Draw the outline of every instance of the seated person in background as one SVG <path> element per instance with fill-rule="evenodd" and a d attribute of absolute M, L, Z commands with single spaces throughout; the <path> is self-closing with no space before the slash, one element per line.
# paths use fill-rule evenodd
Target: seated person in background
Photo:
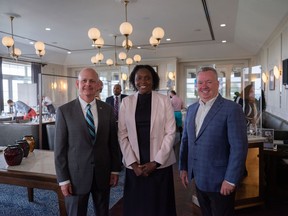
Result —
<path fill-rule="evenodd" d="M 249 124 L 256 125 L 258 119 L 258 115 L 255 97 L 255 93 L 253 84 L 249 84 L 251 85 L 247 85 L 238 97 L 236 97 L 234 101 L 239 104 L 243 107 L 243 111 L 245 115 L 247 123 L 247 126 L 251 125 Z"/>
<path fill-rule="evenodd" d="M 99 79 L 97 82 L 97 88 L 96 92 L 95 97 L 97 100 L 101 100 L 100 93 L 102 92 L 103 88 L 103 82 Z"/>
<path fill-rule="evenodd" d="M 121 102 L 123 98 L 127 96 L 126 94 L 121 94 L 122 90 L 121 86 L 120 84 L 116 84 L 115 86 L 114 84 L 113 93 L 115 95 L 106 98 L 106 103 L 110 104 L 114 109 L 114 111 L 116 122 L 118 122 L 118 114 L 120 107 Z M 118 104 L 117 101 L 117 100 L 118 100 Z M 115 99 L 117 98 L 119 99 Z"/>
<path fill-rule="evenodd" d="M 179 97 L 177 95 L 175 91 L 173 90 L 171 90 L 170 93 L 170 95 L 172 106 L 174 110 L 174 114 L 176 122 L 176 125 L 181 135 L 182 131 L 182 115 L 181 110 L 185 108 L 183 100 Z"/>
<path fill-rule="evenodd" d="M 11 108 L 12 107 L 14 106 L 15 112 L 15 117 L 16 117 L 18 112 L 19 112 L 23 114 L 24 114 L 23 120 L 28 120 L 32 118 L 33 117 L 37 116 L 37 115 L 34 109 L 33 109 L 29 106 L 23 102 L 22 101 L 18 101 L 14 102 L 10 99 L 7 102 Z"/>
<path fill-rule="evenodd" d="M 52 103 L 52 101 L 48 96 L 44 96 L 42 100 L 42 105 L 46 107 L 49 114 L 55 114 L 55 108 Z"/>

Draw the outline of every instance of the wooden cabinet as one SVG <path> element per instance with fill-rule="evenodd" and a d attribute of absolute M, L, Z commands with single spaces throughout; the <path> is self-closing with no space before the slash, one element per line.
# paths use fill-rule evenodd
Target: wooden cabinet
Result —
<path fill-rule="evenodd" d="M 244 177 L 241 183 L 237 189 L 235 207 L 237 209 L 249 207 L 259 205 L 263 205 L 264 203 L 265 182 L 264 173 L 264 164 L 263 143 L 266 138 L 253 136 L 254 137 L 248 137 L 248 141 L 249 145 L 247 158 L 246 162 L 246 166 L 248 173 L 247 177 Z"/>

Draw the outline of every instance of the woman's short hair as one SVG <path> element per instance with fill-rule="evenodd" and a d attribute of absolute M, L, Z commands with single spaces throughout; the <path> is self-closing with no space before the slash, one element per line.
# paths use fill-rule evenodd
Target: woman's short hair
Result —
<path fill-rule="evenodd" d="M 159 88 L 160 79 L 158 73 L 154 70 L 152 66 L 148 65 L 138 65 L 136 66 L 135 66 L 131 73 L 129 77 L 129 82 L 132 87 L 133 87 L 134 91 L 138 91 L 137 90 L 135 83 L 135 77 L 137 72 L 141 69 L 145 69 L 149 71 L 151 73 L 153 81 L 152 88 L 152 90 L 155 90 Z"/>

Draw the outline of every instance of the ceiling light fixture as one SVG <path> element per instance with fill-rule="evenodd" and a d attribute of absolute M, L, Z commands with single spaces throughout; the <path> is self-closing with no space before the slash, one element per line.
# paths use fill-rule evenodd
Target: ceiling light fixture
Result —
<path fill-rule="evenodd" d="M 2 44 L 8 48 L 8 52 L 12 58 L 16 60 L 20 57 L 22 53 L 20 49 L 15 47 L 14 33 L 13 28 L 13 21 L 15 17 L 19 17 L 21 16 L 14 14 L 16 15 L 10 15 L 11 29 L 11 36 L 4 36 L 2 39 Z M 36 42 L 34 46 L 36 51 L 36 54 L 40 57 L 42 57 L 45 53 L 45 45 L 43 42 L 39 41 L 37 42 Z M 10 49 L 11 47 L 11 51 Z"/>
<path fill-rule="evenodd" d="M 4 36 L 2 39 L 2 44 L 8 48 L 8 51 L 10 55 L 13 59 L 17 60 L 18 58 L 21 54 L 21 50 L 17 48 L 15 48 L 15 43 L 13 29 L 13 22 L 14 16 L 10 16 L 11 26 L 11 37 L 9 36 Z M 11 51 L 10 49 L 11 47 Z"/>
<path fill-rule="evenodd" d="M 120 25 L 119 30 L 121 34 L 125 37 L 124 41 L 122 43 L 122 47 L 126 50 L 126 54 L 125 52 L 120 52 L 119 55 L 119 59 L 124 62 L 124 61 L 127 57 L 127 54 L 132 47 L 133 47 L 133 43 L 129 38 L 133 31 L 133 27 L 131 23 L 128 22 L 127 15 L 127 8 L 129 1 L 129 0 L 122 0 L 120 1 L 124 2 L 125 8 L 125 21 Z M 88 36 L 92 41 L 92 46 L 97 48 L 97 44 L 101 44 L 101 47 L 104 46 L 104 41 L 101 37 L 101 33 L 98 28 L 93 27 L 88 30 Z M 150 37 L 149 42 L 152 46 L 156 48 L 160 43 L 161 39 L 163 38 L 165 34 L 164 30 L 160 27 L 155 27 L 152 32 L 152 36 Z M 114 62 L 111 58 L 106 61 L 106 64 L 110 66 L 113 65 L 117 65 L 116 40 L 117 35 L 113 37 L 115 37 L 115 51 Z M 126 60 L 126 64 L 130 65 L 133 64 L 133 58 L 136 63 L 138 63 L 141 61 L 141 56 L 138 54 L 128 60 Z M 95 58 L 91 57 L 91 61 L 94 65 L 95 59 Z M 98 41 L 102 39 L 103 41 L 99 42 Z M 100 50 L 99 48 L 99 52 L 100 54 Z"/>

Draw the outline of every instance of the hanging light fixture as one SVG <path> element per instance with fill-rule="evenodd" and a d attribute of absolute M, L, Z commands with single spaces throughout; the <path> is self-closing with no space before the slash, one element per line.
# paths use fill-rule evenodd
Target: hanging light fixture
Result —
<path fill-rule="evenodd" d="M 95 65 L 97 64 L 97 61 L 96 56 L 92 56 L 91 58 L 91 62 Z"/>
<path fill-rule="evenodd" d="M 10 16 L 11 28 L 11 37 L 9 36 L 4 36 L 2 39 L 2 44 L 8 48 L 8 51 L 10 55 L 13 59 L 17 60 L 22 53 L 20 49 L 15 47 L 14 32 L 13 25 L 13 21 L 15 17 L 20 17 L 20 16 L 15 14 Z M 36 54 L 40 57 L 44 56 L 45 54 L 45 45 L 43 42 L 39 41 L 37 42 L 36 42 L 34 46 L 36 51 Z"/>
<path fill-rule="evenodd" d="M 127 58 L 126 60 L 126 64 L 129 65 L 133 64 L 133 59 L 131 58 Z"/>
<path fill-rule="evenodd" d="M 141 60 L 141 56 L 137 54 L 136 55 L 135 54 L 133 58 L 136 63 L 139 63 Z"/>
<path fill-rule="evenodd" d="M 131 49 L 132 45 L 132 40 L 131 42 L 128 38 L 130 34 L 131 35 L 133 31 L 133 28 L 132 24 L 129 23 L 127 17 L 127 6 L 129 2 L 129 0 L 124 0 L 125 10 L 125 22 L 122 23 L 119 28 L 121 34 L 125 36 L 125 42 L 124 44 L 124 40 L 122 44 L 127 51 L 129 51 Z"/>
<path fill-rule="evenodd" d="M 95 45 L 96 42 L 99 37 L 100 39 L 101 34 L 99 30 L 98 29 L 93 27 L 94 28 L 90 28 L 88 32 L 88 36 L 93 42 L 92 46 Z"/>
<path fill-rule="evenodd" d="M 3 37 L 2 42 L 2 44 L 8 48 L 8 52 L 9 52 L 11 57 L 17 60 L 18 58 L 21 54 L 21 50 L 19 48 L 15 48 L 15 43 L 13 29 L 13 19 L 15 18 L 14 16 L 10 16 L 11 26 L 11 37 L 7 36 Z M 11 47 L 11 51 L 10 49 Z"/>
<path fill-rule="evenodd" d="M 120 1 L 124 3 L 125 9 L 125 21 L 119 26 L 119 30 L 121 34 L 125 37 L 124 41 L 122 43 L 122 47 L 126 50 L 126 54 L 125 52 L 120 52 L 118 56 L 119 58 L 122 62 L 126 59 L 127 59 L 127 54 L 129 50 L 133 47 L 133 43 L 129 38 L 133 31 L 133 27 L 131 23 L 128 22 L 127 10 L 128 6 L 129 0 L 122 0 Z M 104 41 L 101 37 L 101 34 L 98 28 L 93 27 L 88 30 L 88 36 L 92 41 L 92 46 L 95 47 L 102 48 L 104 45 Z M 152 46 L 156 48 L 160 43 L 161 39 L 164 37 L 165 33 L 162 27 L 155 27 L 152 32 L 152 36 L 150 37 L 149 42 Z M 110 66 L 113 65 L 117 65 L 116 42 L 116 37 L 118 36 L 114 36 L 115 38 L 115 49 L 114 62 L 111 58 L 106 60 L 106 64 Z M 141 56 L 138 54 L 126 61 L 126 64 L 130 65 L 134 62 L 139 63 L 141 60 Z"/>
<path fill-rule="evenodd" d="M 127 54 L 124 52 L 120 52 L 118 56 L 121 61 L 123 61 L 127 58 Z"/>
<path fill-rule="evenodd" d="M 103 47 L 104 43 L 104 39 L 101 37 L 99 37 L 95 43 L 95 45 L 93 45 L 99 49 L 99 50 Z"/>
<path fill-rule="evenodd" d="M 40 57 L 42 57 L 45 53 L 45 44 L 41 41 L 39 41 L 34 44 L 34 45 L 36 52 L 36 54 Z"/>
<path fill-rule="evenodd" d="M 163 29 L 164 28 L 159 27 L 155 27 L 152 32 L 152 36 L 150 37 L 149 42 L 153 47 L 157 47 L 160 43 L 161 39 L 164 37 L 165 33 Z"/>
<path fill-rule="evenodd" d="M 107 59 L 106 62 L 107 65 L 110 66 L 114 64 L 112 63 L 114 63 L 112 59 Z"/>
<path fill-rule="evenodd" d="M 130 50 L 132 48 L 133 44 L 131 40 L 125 40 L 122 42 L 122 46 L 127 50 Z"/>

